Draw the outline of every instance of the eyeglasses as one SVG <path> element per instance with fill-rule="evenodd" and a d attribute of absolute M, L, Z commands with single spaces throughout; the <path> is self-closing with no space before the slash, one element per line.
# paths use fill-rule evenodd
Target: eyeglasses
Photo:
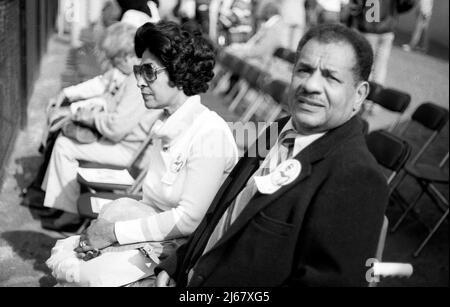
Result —
<path fill-rule="evenodd" d="M 158 74 L 166 69 L 165 67 L 161 68 L 154 68 L 153 64 L 149 63 L 148 64 L 144 64 L 132 67 L 136 78 L 137 80 L 139 77 L 143 77 L 143 78 L 146 82 L 151 83 L 157 80 L 157 76 Z"/>

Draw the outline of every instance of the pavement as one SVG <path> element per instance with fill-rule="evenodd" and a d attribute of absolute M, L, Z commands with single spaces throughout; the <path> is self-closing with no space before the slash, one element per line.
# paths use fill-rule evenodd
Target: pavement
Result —
<path fill-rule="evenodd" d="M 12 155 L 6 169 L 5 181 L 0 191 L 0 287 L 49 287 L 57 284 L 44 264 L 56 239 L 63 238 L 61 234 L 42 229 L 39 220 L 34 219 L 28 208 L 21 206 L 21 191 L 31 182 L 42 159 L 37 150 L 45 123 L 45 107 L 49 99 L 57 94 L 61 87 L 61 74 L 64 70 L 69 47 L 67 42 L 55 36 L 50 40 L 47 55 L 43 58 L 40 74 L 29 103 L 27 128 L 19 133 Z M 411 263 L 416 271 L 410 279 L 389 279 L 381 281 L 380 286 L 449 286 L 449 268 L 448 221 L 446 221 L 430 242 L 419 258 L 413 258 L 412 253 L 426 235 L 425 228 L 414 219 L 407 219 L 397 233 L 388 235 L 386 246 L 384 261 Z M 411 107 L 403 119 L 407 119 L 419 104 L 425 101 L 432 101 L 448 109 L 449 93 L 449 60 L 413 53 L 407 53 L 398 48 L 394 48 L 390 62 L 391 68 L 387 83 L 392 87 L 409 92 L 413 98 Z M 439 137 L 426 158 L 433 162 L 448 151 L 448 126 Z M 220 97 L 207 95 L 204 102 L 228 120 L 233 120 L 236 116 L 228 112 Z M 420 212 L 428 223 L 435 221 L 440 215 L 426 198 L 420 204 Z M 417 128 L 405 136 L 416 144 L 426 138 L 427 133 Z M 401 190 L 407 199 L 411 199 L 418 190 L 413 183 L 406 181 Z M 391 223 L 398 218 L 400 211 L 396 206 L 390 206 L 387 213 Z M 378 120 L 383 121 L 384 115 L 376 112 L 372 124 L 377 125 Z M 448 185 L 440 188 L 448 198 Z"/>

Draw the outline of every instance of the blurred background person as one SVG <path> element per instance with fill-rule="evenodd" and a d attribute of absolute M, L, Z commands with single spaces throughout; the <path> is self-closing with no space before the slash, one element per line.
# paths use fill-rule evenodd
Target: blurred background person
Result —
<path fill-rule="evenodd" d="M 405 51 L 418 51 L 426 53 L 429 48 L 429 27 L 433 12 L 434 0 L 420 0 L 417 10 L 416 25 L 409 44 L 402 45 Z"/>
<path fill-rule="evenodd" d="M 213 42 L 218 44 L 220 46 L 226 46 L 232 43 L 246 42 L 251 37 L 253 30 L 253 21 L 252 14 L 253 4 L 251 0 L 212 0 L 209 6 L 209 18 L 210 22 L 209 35 Z"/>
<path fill-rule="evenodd" d="M 363 34 L 370 43 L 374 52 L 374 63 L 371 76 L 371 80 L 383 85 L 386 79 L 388 70 L 388 66 L 393 44 L 395 37 L 394 31 L 397 25 L 399 14 L 406 13 L 414 7 L 416 0 L 386 0 L 375 2 L 368 0 L 352 0 L 352 25 Z"/>
<path fill-rule="evenodd" d="M 317 4 L 316 8 L 317 12 L 317 20 L 319 24 L 326 23 L 341 23 L 341 15 L 343 8 L 349 4 L 349 0 L 316 0 Z"/>
<path fill-rule="evenodd" d="M 276 1 L 276 4 L 279 5 L 280 14 L 283 22 L 287 26 L 287 31 L 282 31 L 282 38 L 283 42 L 282 45 L 289 49 L 296 50 L 298 43 L 303 35 L 306 29 L 306 21 L 305 0 L 282 0 L 280 1 Z"/>
<path fill-rule="evenodd" d="M 266 2 L 260 13 L 260 20 L 262 23 L 257 33 L 244 43 L 235 43 L 226 48 L 229 52 L 233 53 L 242 58 L 254 60 L 265 66 L 271 60 L 276 49 L 280 47 L 285 47 L 283 38 L 286 36 L 286 32 L 289 31 L 288 25 L 284 22 L 280 14 L 280 9 L 279 5 L 273 2 Z"/>
<path fill-rule="evenodd" d="M 53 149 L 42 187 L 45 192 L 44 207 L 58 210 L 51 217 L 42 221 L 43 227 L 52 230 L 73 231 L 81 224 L 76 204 L 81 189 L 76 179 L 79 160 L 126 167 L 141 144 L 145 140 L 150 129 L 151 121 L 151 112 L 146 109 L 132 73 L 133 67 L 138 60 L 134 52 L 134 38 L 137 28 L 125 23 L 116 23 L 108 28 L 104 39 L 101 44 L 104 51 L 112 66 L 105 74 L 80 84 L 63 90 L 64 97 L 70 102 L 94 98 L 104 101 L 106 108 L 101 111 L 94 109 L 80 108 L 73 116 L 72 120 L 76 123 L 95 130 L 102 136 L 99 140 L 88 144 L 82 144 L 65 136 L 59 136 Z"/>

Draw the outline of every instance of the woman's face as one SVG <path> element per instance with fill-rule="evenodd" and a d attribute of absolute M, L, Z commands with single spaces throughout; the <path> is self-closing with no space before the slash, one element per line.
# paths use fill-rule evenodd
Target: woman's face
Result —
<path fill-rule="evenodd" d="M 158 59 L 147 50 L 146 50 L 142 56 L 141 65 L 146 64 L 151 64 L 154 69 L 158 71 L 156 78 L 153 82 L 149 82 L 141 75 L 137 75 L 137 84 L 141 91 L 145 104 L 148 109 L 171 109 L 178 99 L 175 98 L 183 92 L 175 87 L 171 87 L 168 73 L 164 68 Z"/>
<path fill-rule="evenodd" d="M 138 60 L 136 56 L 128 55 L 124 55 L 126 56 L 117 56 L 111 59 L 110 61 L 113 67 L 117 68 L 119 70 L 124 74 L 128 76 L 129 75 L 133 72 L 133 66 L 137 64 L 139 60 Z"/>

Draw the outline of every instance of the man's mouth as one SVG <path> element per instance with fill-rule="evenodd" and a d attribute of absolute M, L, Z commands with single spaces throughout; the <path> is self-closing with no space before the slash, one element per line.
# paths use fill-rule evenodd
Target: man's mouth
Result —
<path fill-rule="evenodd" d="M 297 101 L 301 104 L 316 107 L 325 107 L 323 103 L 317 100 L 307 98 L 303 97 L 297 97 Z"/>

